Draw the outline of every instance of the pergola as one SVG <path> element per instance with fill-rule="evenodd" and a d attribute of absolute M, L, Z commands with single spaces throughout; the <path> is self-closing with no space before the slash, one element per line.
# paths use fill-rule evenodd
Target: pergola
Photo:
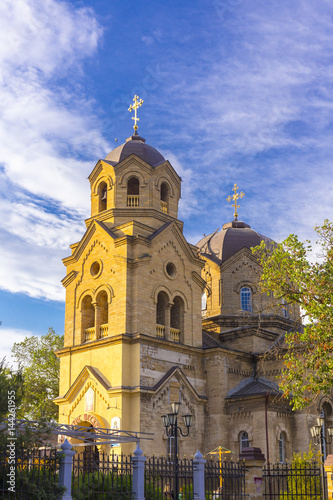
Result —
<path fill-rule="evenodd" d="M 91 427 L 76 425 L 59 424 L 54 422 L 42 423 L 37 421 L 23 420 L 22 419 L 13 421 L 4 420 L 0 425 L 0 430 L 9 430 L 9 432 L 26 429 L 35 432 L 45 429 L 45 432 L 55 435 L 59 435 L 83 441 L 72 445 L 76 447 L 81 446 L 86 446 L 110 444 L 119 444 L 135 442 L 138 443 L 142 440 L 152 440 L 153 433 L 127 431 L 96 427 Z"/>

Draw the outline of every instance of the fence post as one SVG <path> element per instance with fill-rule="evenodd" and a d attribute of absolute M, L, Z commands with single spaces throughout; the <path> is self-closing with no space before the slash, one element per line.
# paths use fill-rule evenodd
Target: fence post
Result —
<path fill-rule="evenodd" d="M 61 446 L 61 452 L 62 456 L 60 460 L 59 475 L 59 485 L 66 487 L 66 491 L 62 497 L 62 500 L 72 500 L 71 491 L 72 469 L 72 465 L 73 457 L 76 452 L 71 450 L 72 446 L 66 438 L 64 442 Z"/>
<path fill-rule="evenodd" d="M 194 500 L 205 500 L 205 465 L 206 461 L 203 457 L 199 450 L 194 456 L 193 463 L 193 492 Z"/>
<path fill-rule="evenodd" d="M 143 456 L 143 452 L 140 448 L 138 443 L 136 449 L 133 454 L 132 460 L 133 474 L 132 488 L 133 496 L 133 500 L 144 500 L 144 477 L 145 465 L 146 457 Z"/>

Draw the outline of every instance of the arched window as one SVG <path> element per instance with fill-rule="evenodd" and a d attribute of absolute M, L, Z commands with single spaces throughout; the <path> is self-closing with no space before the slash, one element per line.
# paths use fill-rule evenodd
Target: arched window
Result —
<path fill-rule="evenodd" d="M 159 337 L 164 338 L 165 336 L 166 312 L 166 307 L 168 302 L 168 298 L 165 292 L 159 292 L 157 299 L 156 310 L 156 336 Z"/>
<path fill-rule="evenodd" d="M 161 195 L 160 200 L 161 209 L 164 213 L 168 213 L 169 192 L 169 188 L 167 184 L 164 181 L 161 185 Z"/>
<path fill-rule="evenodd" d="M 109 333 L 108 330 L 108 297 L 106 291 L 101 291 L 103 292 L 100 292 L 97 298 L 97 302 L 99 307 L 100 321 L 100 337 L 107 337 Z"/>
<path fill-rule="evenodd" d="M 94 340 L 95 336 L 95 309 L 92 303 L 92 297 L 88 295 L 82 300 L 82 319 L 83 341 Z"/>
<path fill-rule="evenodd" d="M 127 206 L 130 207 L 135 207 L 139 206 L 139 181 L 137 177 L 133 176 L 129 178 L 127 185 Z"/>
<path fill-rule="evenodd" d="M 241 431 L 240 435 L 239 433 L 239 438 L 240 452 L 244 451 L 242 450 L 249 447 L 250 445 L 248 435 L 249 434 L 245 431 Z"/>
<path fill-rule="evenodd" d="M 241 307 L 242 311 L 252 311 L 252 293 L 251 288 L 247 287 L 242 287 L 240 291 L 240 295 Z"/>
<path fill-rule="evenodd" d="M 279 462 L 281 463 L 285 463 L 286 461 L 286 436 L 285 432 L 281 432 L 279 438 Z"/>
<path fill-rule="evenodd" d="M 99 212 L 101 212 L 107 209 L 107 185 L 105 182 L 101 182 L 98 187 L 98 191 L 99 207 Z"/>
<path fill-rule="evenodd" d="M 177 295 L 174 299 L 173 304 L 171 308 L 170 321 L 170 332 L 171 340 L 177 342 L 181 342 L 181 337 L 183 333 L 184 317 L 184 303 L 182 298 Z"/>

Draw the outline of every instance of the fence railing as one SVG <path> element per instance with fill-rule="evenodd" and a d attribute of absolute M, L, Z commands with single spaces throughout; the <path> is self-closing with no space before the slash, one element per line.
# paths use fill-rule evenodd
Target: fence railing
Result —
<path fill-rule="evenodd" d="M 191 500 L 193 497 L 193 461 L 185 458 L 176 462 L 172 459 L 164 457 L 152 457 L 147 459 L 145 466 L 145 500 L 163 500 L 174 499 L 175 495 L 175 491 L 179 491 L 179 500 Z M 174 484 L 178 480 L 178 485 Z"/>
<path fill-rule="evenodd" d="M 303 463 L 299 465 L 289 464 L 270 464 L 265 466 L 263 470 L 264 492 L 264 498 L 271 500 L 277 499 L 281 500 L 298 499 L 300 500 L 325 499 L 325 493 L 322 486 L 322 471 L 320 465 L 315 462 L 313 463 Z M 324 489 L 325 491 L 325 482 Z"/>
<path fill-rule="evenodd" d="M 73 459 L 72 480 L 72 496 L 73 500 L 77 500 L 87 498 L 101 498 L 105 499 L 109 498 L 125 500 L 130 500 L 132 496 L 132 469 L 131 456 L 99 454 L 91 450 L 87 452 L 78 453 Z"/>
<path fill-rule="evenodd" d="M 245 464 L 243 463 L 227 461 L 222 462 L 210 460 L 205 463 L 205 492 L 207 500 L 223 499 L 228 500 L 246 499 L 245 490 Z"/>
<path fill-rule="evenodd" d="M 37 495 L 44 495 L 43 498 L 59 498 L 64 489 L 59 486 L 59 464 L 60 460 L 57 450 L 53 449 L 38 449 L 28 450 L 18 449 L 13 446 L 12 450 L 9 446 L 6 451 L 0 455 L 0 498 L 8 500 L 21 498 L 27 500 L 31 500 L 42 497 Z"/>

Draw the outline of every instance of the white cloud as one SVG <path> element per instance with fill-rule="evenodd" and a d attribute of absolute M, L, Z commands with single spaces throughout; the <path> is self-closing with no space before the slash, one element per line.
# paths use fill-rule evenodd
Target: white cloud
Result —
<path fill-rule="evenodd" d="M 93 165 L 89 160 L 92 154 L 95 159 L 106 150 L 106 144 L 95 124 L 93 113 L 94 103 L 82 93 L 80 85 L 81 63 L 96 52 L 103 32 L 91 8 L 78 8 L 69 3 L 53 0 L 19 0 L 12 2 L 5 0 L 0 4 L 0 130 L 1 146 L 0 155 L 2 199 L 0 203 L 0 230 L 2 245 L 2 258 L 0 263 L 1 287 L 13 292 L 23 292 L 35 297 L 45 297 L 55 300 L 63 300 L 64 296 L 60 280 L 66 272 L 59 258 L 69 253 L 65 248 L 70 243 L 75 242 L 84 231 L 83 218 L 89 215 L 89 186 L 86 178 Z"/>
<path fill-rule="evenodd" d="M 22 342 L 25 338 L 33 335 L 33 333 L 29 331 L 20 329 L 10 328 L 4 328 L 0 327 L 1 336 L 0 355 L 0 360 L 2 360 L 5 356 L 6 360 L 6 364 L 14 369 L 18 367 L 11 356 L 12 346 L 13 348 L 14 343 Z"/>

